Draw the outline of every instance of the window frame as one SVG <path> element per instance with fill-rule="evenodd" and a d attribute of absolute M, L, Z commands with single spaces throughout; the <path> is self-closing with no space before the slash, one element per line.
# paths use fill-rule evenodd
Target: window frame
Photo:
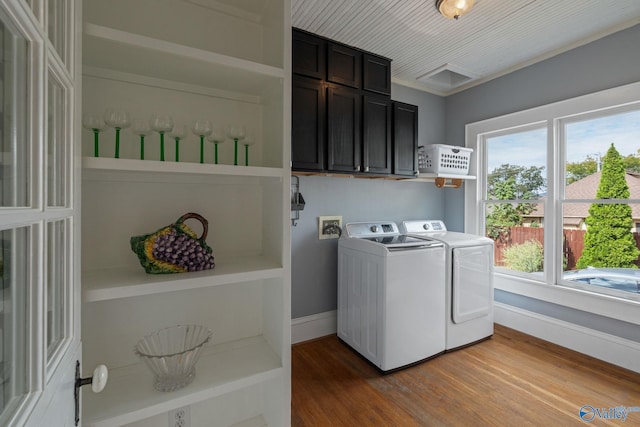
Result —
<path fill-rule="evenodd" d="M 562 248 L 562 237 L 558 230 L 562 229 L 562 199 L 564 191 L 564 180 L 556 178 L 564 175 L 565 157 L 563 145 L 555 142 L 561 140 L 563 130 L 562 123 L 570 122 L 576 117 L 601 116 L 615 110 L 620 110 L 634 106 L 640 109 L 640 82 L 630 84 L 574 98 L 465 125 L 465 136 L 466 146 L 475 150 L 469 173 L 478 177 L 475 181 L 468 181 L 464 191 L 465 207 L 464 220 L 465 232 L 484 235 L 484 207 L 483 194 L 486 190 L 486 172 L 482 169 L 486 162 L 486 154 L 483 139 L 486 135 L 495 135 L 537 124 L 547 125 L 547 199 L 545 205 L 544 236 L 546 244 L 544 250 L 545 260 L 555 260 L 550 268 L 545 268 L 544 281 L 513 275 L 500 271 L 495 272 L 494 287 L 500 290 L 640 325 L 640 318 L 637 314 L 640 307 L 640 300 L 632 300 L 560 284 L 562 265 L 558 262 Z M 634 198 L 631 203 L 638 203 Z"/>

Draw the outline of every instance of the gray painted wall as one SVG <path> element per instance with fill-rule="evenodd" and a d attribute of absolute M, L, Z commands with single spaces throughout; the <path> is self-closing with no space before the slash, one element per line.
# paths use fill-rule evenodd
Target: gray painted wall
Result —
<path fill-rule="evenodd" d="M 496 117 L 611 88 L 640 81 L 640 24 L 538 63 L 446 98 L 446 144 L 465 145 L 465 125 L 486 119 Z M 448 220 L 447 225 L 450 229 L 463 230 L 463 193 L 449 190 L 445 191 L 445 213 Z"/>
<path fill-rule="evenodd" d="M 640 24 L 531 66 L 446 98 L 446 139 L 449 144 L 464 145 L 465 124 L 471 123 L 615 87 L 640 81 Z M 496 301 L 632 340 L 640 342 L 637 325 L 630 324 L 511 293 L 496 290 Z M 445 215 L 449 229 L 463 229 L 463 194 L 446 189 L 445 194 Z"/>
<path fill-rule="evenodd" d="M 300 212 L 300 219 L 292 231 L 292 319 L 337 309 L 337 240 L 318 240 L 318 215 L 343 215 L 343 225 L 350 222 L 384 220 L 400 222 L 405 219 L 444 218 L 444 193 L 432 183 L 424 183 L 332 177 L 300 177 L 300 189 L 306 202 L 305 209 Z M 391 99 L 419 106 L 419 145 L 443 143 L 445 131 L 445 102 L 443 98 L 401 86 L 393 85 Z"/>
<path fill-rule="evenodd" d="M 397 85 L 392 86 L 392 99 L 419 106 L 419 145 L 441 143 L 464 146 L 464 128 L 466 124 L 622 85 L 640 81 L 640 24 L 457 94 L 444 98 Z M 301 189 L 307 203 L 297 226 L 292 228 L 292 317 L 297 318 L 336 309 L 337 271 L 337 240 L 317 240 L 317 219 L 318 215 L 342 215 L 344 222 L 430 218 L 444 218 L 449 229 L 463 232 L 463 192 L 458 189 L 436 189 L 432 183 L 416 183 L 324 177 L 300 177 Z M 495 300 L 606 332 L 617 331 L 617 335 L 637 340 L 636 326 L 610 320 L 606 323 L 601 317 L 575 310 L 570 310 L 518 295 L 497 291 Z"/>

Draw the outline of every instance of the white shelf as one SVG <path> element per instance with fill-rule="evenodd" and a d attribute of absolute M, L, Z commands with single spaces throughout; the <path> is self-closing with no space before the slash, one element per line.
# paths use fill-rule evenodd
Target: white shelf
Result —
<path fill-rule="evenodd" d="M 263 382 L 285 374 L 280 359 L 271 349 L 263 337 L 252 337 L 206 348 L 196 366 L 196 375 L 194 381 L 184 388 L 173 392 L 160 392 L 153 389 L 151 373 L 143 363 L 110 370 L 108 384 L 101 393 L 97 394 L 85 389 L 83 393 L 83 425 L 95 427 L 105 427 L 118 426 L 134 422 L 184 406 L 193 404 Z"/>
<path fill-rule="evenodd" d="M 83 64 L 91 66 L 195 85 L 224 89 L 244 94 L 259 95 L 267 88 L 275 83 L 284 79 L 285 73 L 283 69 L 170 42 L 85 22 L 83 42 Z"/>
<path fill-rule="evenodd" d="M 182 162 L 147 160 L 120 159 L 100 157 L 83 157 L 83 163 L 84 177 L 90 179 L 104 179 L 102 175 L 91 172 L 96 171 L 117 172 L 118 175 L 124 172 L 128 172 L 148 174 L 161 174 L 174 175 L 179 174 L 188 175 L 211 176 L 217 175 L 222 176 L 262 177 L 273 178 L 281 178 L 290 171 L 279 168 L 272 168 L 266 167 L 205 164 Z"/>
<path fill-rule="evenodd" d="M 469 175 L 447 174 L 425 173 L 420 173 L 417 178 L 413 179 L 416 180 L 432 181 L 437 178 L 454 179 L 471 180 L 475 180 L 476 176 Z"/>
<path fill-rule="evenodd" d="M 215 268 L 207 271 L 171 274 L 146 274 L 141 266 L 134 268 L 115 268 L 82 272 L 83 294 L 83 302 L 93 302 L 169 292 L 210 287 L 257 280 L 282 277 L 284 271 L 282 266 L 271 260 L 258 256 L 246 257 L 222 261 L 216 260 Z"/>

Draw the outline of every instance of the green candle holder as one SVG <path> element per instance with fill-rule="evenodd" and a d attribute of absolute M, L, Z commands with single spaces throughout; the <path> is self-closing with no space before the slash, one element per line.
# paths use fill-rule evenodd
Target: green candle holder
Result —
<path fill-rule="evenodd" d="M 151 128 L 149 122 L 146 120 L 134 120 L 132 127 L 132 131 L 134 134 L 139 136 L 140 146 L 140 160 L 145 160 L 145 137 L 151 134 Z"/>
<path fill-rule="evenodd" d="M 168 132 L 172 130 L 174 126 L 173 120 L 171 116 L 165 115 L 153 115 L 150 121 L 150 126 L 152 130 L 158 132 L 160 136 L 160 161 L 165 161 L 164 144 L 164 140 L 165 132 Z"/>
<path fill-rule="evenodd" d="M 120 131 L 130 126 L 131 124 L 129 113 L 125 111 L 111 108 L 108 108 L 105 112 L 104 119 L 105 123 L 109 126 L 115 128 L 115 158 L 120 158 Z"/>
<path fill-rule="evenodd" d="M 236 125 L 232 125 L 227 128 L 227 136 L 234 141 L 234 165 L 238 165 L 238 141 L 243 140 L 246 135 L 246 130 L 244 126 Z"/>
<path fill-rule="evenodd" d="M 191 130 L 195 135 L 199 136 L 200 142 L 200 163 L 204 163 L 204 139 L 212 133 L 213 126 L 210 120 L 203 119 L 197 119 L 192 123 Z"/>
<path fill-rule="evenodd" d="M 105 124 L 102 118 L 96 115 L 91 114 L 83 115 L 83 119 L 82 123 L 84 128 L 92 131 L 94 138 L 94 156 L 99 158 L 99 136 L 100 132 L 104 129 Z"/>

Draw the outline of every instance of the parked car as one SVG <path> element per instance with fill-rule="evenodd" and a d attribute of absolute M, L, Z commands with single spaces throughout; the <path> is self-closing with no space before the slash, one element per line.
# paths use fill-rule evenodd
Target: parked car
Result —
<path fill-rule="evenodd" d="M 566 280 L 585 283 L 593 285 L 631 292 L 640 293 L 640 269 L 622 268 L 599 268 L 589 267 L 585 269 L 568 271 L 564 272 L 563 277 Z"/>

